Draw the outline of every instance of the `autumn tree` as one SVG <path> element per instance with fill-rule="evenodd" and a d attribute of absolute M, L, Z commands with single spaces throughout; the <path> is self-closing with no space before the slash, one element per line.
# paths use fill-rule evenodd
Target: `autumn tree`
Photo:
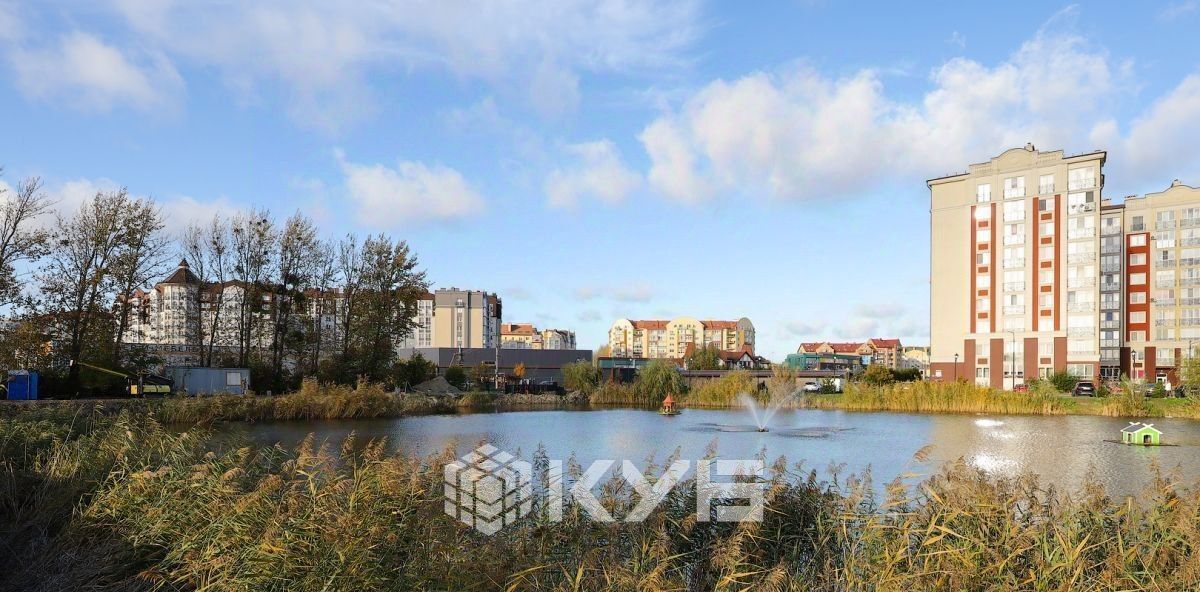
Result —
<path fill-rule="evenodd" d="M 192 331 L 201 354 L 200 361 L 202 366 L 212 366 L 217 341 L 229 333 L 228 329 L 231 324 L 227 322 L 224 308 L 225 300 L 223 292 L 231 270 L 232 257 L 231 230 L 229 223 L 219 215 L 215 215 L 207 224 L 192 224 L 184 231 L 180 245 L 192 271 L 196 274 L 200 281 L 195 304 L 198 314 Z"/>
<path fill-rule="evenodd" d="M 315 260 L 319 242 L 311 219 L 298 212 L 286 220 L 275 244 L 277 251 L 275 255 L 272 282 L 272 308 L 271 365 L 274 383 L 277 388 L 285 387 L 284 363 L 286 356 L 304 351 L 305 337 L 310 326 L 306 320 L 310 317 L 306 290 L 312 285 L 316 270 Z"/>
<path fill-rule="evenodd" d="M 429 289 L 424 272 L 418 270 L 418 261 L 405 241 L 394 241 L 383 234 L 365 239 L 355 259 L 357 263 L 352 270 L 356 275 L 353 299 L 347 301 L 347 321 L 343 329 L 346 333 L 347 345 L 346 357 L 354 360 L 354 369 L 358 375 L 380 381 L 386 374 L 396 356 L 396 348 L 399 341 L 410 334 L 415 325 L 418 298 Z"/>
<path fill-rule="evenodd" d="M 116 366 L 123 366 L 127 360 L 123 351 L 126 334 L 130 326 L 134 303 L 131 297 L 135 290 L 148 284 L 165 271 L 172 242 L 164 231 L 165 223 L 162 210 L 149 198 L 128 199 L 125 211 L 120 214 L 124 239 L 113 260 L 111 269 L 117 292 L 114 311 L 116 324 L 114 342 L 114 349 L 111 362 Z"/>
<path fill-rule="evenodd" d="M 264 331 L 263 298 L 271 296 L 263 287 L 270 273 L 276 235 L 275 226 L 268 210 L 254 210 L 233 217 L 230 223 L 232 266 L 231 276 L 241 294 L 235 301 L 235 334 L 238 366 L 249 366 L 251 355 L 262 348 Z"/>
<path fill-rule="evenodd" d="M 721 364 L 720 351 L 716 345 L 710 344 L 706 344 L 694 348 L 685 358 L 685 365 L 688 370 L 718 370 Z"/>
<path fill-rule="evenodd" d="M 50 235 L 47 230 L 34 225 L 36 219 L 48 212 L 52 202 L 43 191 L 40 179 L 32 177 L 20 182 L 14 190 L 0 184 L 0 307 L 12 305 L 20 292 L 21 281 L 18 265 L 36 260 L 46 253 Z"/>

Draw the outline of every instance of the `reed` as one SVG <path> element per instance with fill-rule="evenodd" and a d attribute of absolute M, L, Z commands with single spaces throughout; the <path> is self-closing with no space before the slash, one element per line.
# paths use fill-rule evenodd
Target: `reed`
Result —
<path fill-rule="evenodd" d="M 996 479 L 962 464 L 947 465 L 917 484 L 914 477 L 888 484 L 877 497 L 869 474 L 855 477 L 822 476 L 780 459 L 768 467 L 767 509 L 761 522 L 729 523 L 697 521 L 694 484 L 680 483 L 644 523 L 595 523 L 569 502 L 561 522 L 551 522 L 536 504 L 532 515 L 492 536 L 481 536 L 442 514 L 442 466 L 451 452 L 424 458 L 385 455 L 383 442 L 371 442 L 358 454 L 352 441 L 339 451 L 306 442 L 295 448 L 244 447 L 213 454 L 205 431 L 169 432 L 149 415 L 126 412 L 51 429 L 51 437 L 25 437 L 27 454 L 0 457 L 0 540 L 7 552 L 0 557 L 0 589 L 219 590 L 529 590 L 533 591 L 680 590 L 1190 590 L 1200 578 L 1200 495 L 1171 474 L 1160 475 L 1136 499 L 1115 501 L 1094 483 L 1067 494 L 1041 485 L 1036 478 Z M 600 503 L 619 516 L 633 505 L 628 489 L 615 481 L 600 486 Z M 65 418 L 7 417 L 6 432 L 37 431 Z M 927 450 L 914 457 L 914 467 L 922 466 Z"/>
<path fill-rule="evenodd" d="M 861 411 L 889 411 L 919 413 L 975 413 L 1060 415 L 1073 412 L 1077 406 L 1069 399 L 1043 391 L 1024 393 L 1008 392 L 963 382 L 934 382 L 923 381 L 880 386 L 872 386 L 854 382 L 847 385 L 844 393 L 833 395 L 815 395 L 804 398 L 804 406 L 822 409 L 841 409 Z"/>

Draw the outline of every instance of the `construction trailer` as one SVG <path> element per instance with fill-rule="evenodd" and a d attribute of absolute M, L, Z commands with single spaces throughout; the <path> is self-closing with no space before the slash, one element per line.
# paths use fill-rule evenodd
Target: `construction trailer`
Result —
<path fill-rule="evenodd" d="M 248 394 L 250 389 L 250 371 L 246 368 L 220 368 L 177 366 L 166 366 L 164 374 L 172 380 L 177 394 L 196 395 L 227 394 L 241 395 Z"/>

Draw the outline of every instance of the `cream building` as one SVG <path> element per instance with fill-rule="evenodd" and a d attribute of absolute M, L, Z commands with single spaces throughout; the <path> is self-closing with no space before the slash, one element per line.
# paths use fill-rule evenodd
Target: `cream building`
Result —
<path fill-rule="evenodd" d="M 714 345 L 725 351 L 737 351 L 748 345 L 753 350 L 755 339 L 755 328 L 747 317 L 735 321 L 719 320 L 700 320 L 690 317 L 679 317 L 669 321 L 661 320 L 641 320 L 619 319 L 612 324 L 609 333 L 609 346 L 613 357 L 652 358 L 667 358 L 678 359 L 684 356 L 689 345 L 695 346 Z"/>
<path fill-rule="evenodd" d="M 432 347 L 490 348 L 499 347 L 501 342 L 500 328 L 502 315 L 500 298 L 495 294 L 479 291 L 460 290 L 456 288 L 435 290 L 434 295 L 432 325 Z"/>
<path fill-rule="evenodd" d="M 970 165 L 968 172 L 928 180 L 931 197 L 931 335 L 930 370 L 932 379 L 972 378 L 978 383 L 1007 389 L 1030 378 L 1064 370 L 1080 377 L 1099 377 L 1101 368 L 1099 300 L 1101 200 L 1106 152 L 1066 155 L 1061 151 L 1042 152 L 1029 145 L 1007 151 L 987 162 Z"/>

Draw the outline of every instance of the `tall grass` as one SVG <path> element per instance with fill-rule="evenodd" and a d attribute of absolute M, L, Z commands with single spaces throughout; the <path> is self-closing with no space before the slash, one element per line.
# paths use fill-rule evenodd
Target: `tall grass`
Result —
<path fill-rule="evenodd" d="M 921 381 L 880 386 L 851 383 L 846 386 L 844 393 L 836 395 L 816 395 L 805 398 L 805 406 L 826 409 L 840 409 L 870 411 L 879 410 L 920 413 L 990 413 L 1013 414 L 1047 414 L 1052 415 L 1069 413 L 1075 408 L 1071 400 L 1043 391 L 1020 393 L 998 390 L 963 382 L 933 382 Z"/>
<path fill-rule="evenodd" d="M 150 400 L 150 407 L 164 423 L 205 423 L 218 420 L 247 421 L 334 419 L 349 419 L 391 417 L 424 412 L 453 411 L 453 404 L 443 400 L 417 395 L 399 395 L 386 392 L 377 384 L 362 381 L 354 386 L 320 384 L 313 380 L 305 380 L 297 392 L 275 396 L 246 396 L 224 395 L 201 397 L 172 396 L 161 400 Z"/>
<path fill-rule="evenodd" d="M 694 483 L 679 483 L 646 521 L 634 524 L 593 522 L 574 504 L 567 505 L 562 522 L 549 522 L 538 505 L 531 516 L 490 537 L 475 533 L 442 514 L 442 466 L 451 453 L 424 458 L 385 455 L 383 443 L 371 443 L 359 454 L 302 444 L 295 449 L 249 447 L 213 454 L 202 430 L 171 434 L 148 416 L 127 413 L 88 421 L 74 437 L 30 438 L 30 453 L 17 460 L 5 455 L 0 466 L 0 590 L 530 590 L 534 591 L 671 590 L 1192 590 L 1200 579 L 1200 493 L 1177 485 L 1178 475 L 1161 475 L 1135 500 L 1113 500 L 1091 483 L 1070 495 L 1044 487 L 1032 476 L 1000 481 L 961 464 L 949 465 L 914 487 L 896 481 L 877 499 L 869 475 L 849 479 L 819 476 L 779 459 L 766 476 L 767 509 L 761 522 L 729 523 L 697 521 Z M 619 517 L 628 512 L 634 501 L 627 487 L 616 481 L 598 487 L 602 504 Z M 19 417 L 8 429 L 21 430 Z"/>

